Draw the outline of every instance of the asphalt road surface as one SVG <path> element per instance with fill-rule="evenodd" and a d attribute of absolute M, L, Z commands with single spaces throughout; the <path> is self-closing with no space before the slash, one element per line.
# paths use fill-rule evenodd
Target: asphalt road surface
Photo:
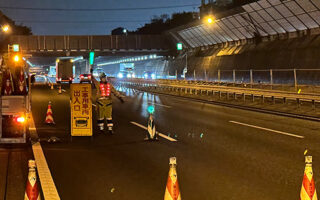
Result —
<path fill-rule="evenodd" d="M 212 200 L 245 200 L 250 199 L 269 200 L 282 199 L 286 200 L 299 198 L 305 164 L 304 159 L 304 149 L 309 148 L 309 154 L 313 156 L 314 173 L 317 190 L 320 184 L 320 124 L 315 122 L 254 112 L 208 104 L 180 98 L 142 93 L 124 88 L 120 88 L 126 96 L 124 105 L 115 98 L 113 106 L 114 110 L 115 135 L 99 134 L 95 128 L 93 137 L 70 137 L 70 122 L 69 89 L 68 85 L 63 85 L 63 94 L 59 95 L 57 89 L 52 90 L 47 86 L 35 86 L 33 90 L 32 107 L 35 123 L 47 161 L 60 196 L 62 200 L 103 200 L 107 199 L 118 200 L 139 200 L 144 199 L 148 200 L 163 199 L 164 195 L 169 167 L 169 158 L 173 156 L 177 157 L 177 171 L 182 199 L 189 200 L 207 199 Z M 146 126 L 148 116 L 147 109 L 148 105 L 155 105 L 155 111 L 154 116 L 157 130 L 161 133 L 177 140 L 173 142 L 161 137 L 159 141 L 153 142 L 144 141 L 147 131 L 133 124 L 133 122 Z M 48 101 L 52 102 L 53 115 L 56 125 L 47 127 L 44 123 Z M 60 142 L 48 144 L 47 139 L 53 136 L 59 138 Z"/>

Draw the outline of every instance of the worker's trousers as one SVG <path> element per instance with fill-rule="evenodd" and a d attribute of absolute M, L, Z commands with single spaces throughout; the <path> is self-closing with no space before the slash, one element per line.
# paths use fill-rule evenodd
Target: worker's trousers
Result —
<path fill-rule="evenodd" d="M 112 130 L 113 125 L 112 118 L 112 99 L 104 98 L 99 98 L 96 103 L 97 103 L 97 114 L 98 112 L 97 124 L 100 130 L 104 130 L 104 121 L 107 120 L 107 124 L 108 130 Z"/>

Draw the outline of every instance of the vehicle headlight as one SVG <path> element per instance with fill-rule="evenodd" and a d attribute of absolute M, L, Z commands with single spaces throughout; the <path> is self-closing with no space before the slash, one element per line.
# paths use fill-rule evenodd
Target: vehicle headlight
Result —
<path fill-rule="evenodd" d="M 144 74 L 144 78 L 148 78 L 148 74 Z"/>
<path fill-rule="evenodd" d="M 118 73 L 117 77 L 119 78 L 123 78 L 123 74 L 122 73 Z"/>
<path fill-rule="evenodd" d="M 127 78 L 131 78 L 133 76 L 131 74 L 127 74 Z"/>
<path fill-rule="evenodd" d="M 151 74 L 151 78 L 154 79 L 156 78 L 155 74 Z"/>

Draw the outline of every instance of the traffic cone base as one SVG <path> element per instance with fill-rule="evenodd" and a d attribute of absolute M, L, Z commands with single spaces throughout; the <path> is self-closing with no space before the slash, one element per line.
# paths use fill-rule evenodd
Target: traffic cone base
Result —
<path fill-rule="evenodd" d="M 315 186 L 315 182 L 313 177 L 312 162 L 312 156 L 306 156 L 305 159 L 306 164 L 304 174 L 301 190 L 300 195 L 300 200 L 317 200 L 317 195 Z"/>

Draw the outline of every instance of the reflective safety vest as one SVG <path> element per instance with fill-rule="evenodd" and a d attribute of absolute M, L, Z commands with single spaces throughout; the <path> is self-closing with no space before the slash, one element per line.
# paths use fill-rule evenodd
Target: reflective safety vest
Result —
<path fill-rule="evenodd" d="M 101 97 L 110 97 L 111 93 L 111 87 L 109 83 L 104 83 L 100 82 L 100 93 Z"/>

